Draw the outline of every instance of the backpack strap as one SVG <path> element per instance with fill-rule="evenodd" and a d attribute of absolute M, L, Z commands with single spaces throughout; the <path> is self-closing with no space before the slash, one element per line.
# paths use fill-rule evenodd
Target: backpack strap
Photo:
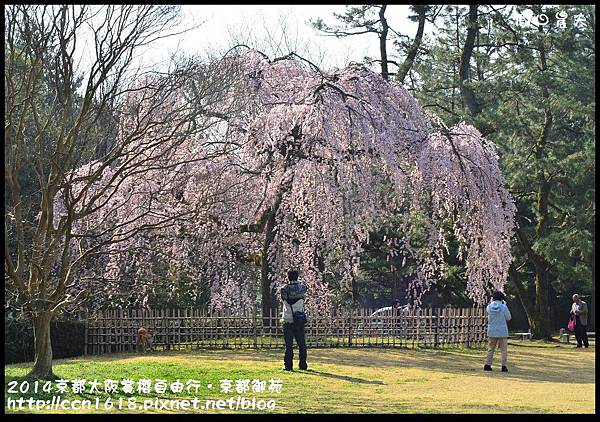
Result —
<path fill-rule="evenodd" d="M 292 305 L 297 302 L 297 301 L 301 299 L 302 298 L 299 298 L 295 299 L 291 301 L 288 299 L 284 300 L 291 305 Z"/>
<path fill-rule="evenodd" d="M 287 299 L 284 301 L 287 302 L 289 304 L 291 311 L 292 316 L 294 314 L 294 310 L 292 305 L 301 299 L 304 299 L 302 298 L 298 298 L 296 299 L 291 301 Z M 304 312 L 304 307 L 300 310 L 303 312 Z"/>
<path fill-rule="evenodd" d="M 292 305 L 298 301 L 300 299 L 296 299 L 292 301 L 291 301 L 287 299 L 285 301 L 287 302 L 290 307 L 292 316 L 294 312 L 293 307 Z"/>

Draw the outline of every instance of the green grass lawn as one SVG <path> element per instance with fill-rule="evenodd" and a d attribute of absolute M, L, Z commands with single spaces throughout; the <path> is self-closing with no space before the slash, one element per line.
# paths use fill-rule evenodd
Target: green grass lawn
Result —
<path fill-rule="evenodd" d="M 208 399 L 222 399 L 237 398 L 234 380 L 243 379 L 269 381 L 273 379 L 282 381 L 281 392 L 248 392 L 240 395 L 250 400 L 275 401 L 274 413 L 595 413 L 595 346 L 593 341 L 590 349 L 574 349 L 573 345 L 511 340 L 509 347 L 509 373 L 499 372 L 499 350 L 494 359 L 494 372 L 482 371 L 485 350 L 461 348 L 439 350 L 427 349 L 354 349 L 344 348 L 310 349 L 308 355 L 309 371 L 281 371 L 283 350 L 210 350 L 150 352 L 146 354 L 126 353 L 55 360 L 54 373 L 65 379 L 96 379 L 103 383 L 105 379 L 164 379 L 170 383 L 178 379 L 185 383 L 190 379 L 198 380 L 202 384 L 197 393 L 132 394 L 106 394 L 101 384 L 100 393 L 62 394 L 64 399 L 100 399 L 100 404 L 109 397 L 116 405 L 121 397 L 124 410 L 112 409 L 112 413 L 141 412 L 127 409 L 128 399 L 135 398 L 136 406 L 157 399 L 190 399 L 197 396 L 202 404 Z M 9 381 L 22 382 L 31 364 L 5 365 L 5 412 L 14 412 L 6 406 L 8 398 L 29 397 L 48 401 L 55 393 L 8 393 Z M 222 378 L 233 380 L 233 393 L 222 393 L 220 387 Z M 197 413 L 228 413 L 236 410 L 198 409 Z M 145 412 L 178 412 L 152 407 Z M 77 410 L 54 410 L 55 413 L 82 412 Z M 194 410 L 178 410 L 189 414 Z M 244 414 L 252 410 L 237 410 Z M 41 409 L 39 413 L 53 413 Z"/>

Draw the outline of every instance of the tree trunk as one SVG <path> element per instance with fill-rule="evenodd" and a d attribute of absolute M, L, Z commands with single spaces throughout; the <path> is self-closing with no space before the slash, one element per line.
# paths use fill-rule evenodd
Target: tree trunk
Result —
<path fill-rule="evenodd" d="M 275 226 L 275 220 L 276 210 L 272 210 L 269 214 L 265 228 L 265 236 L 262 253 L 261 266 L 261 290 L 263 322 L 263 326 L 268 326 L 270 323 L 271 310 L 275 307 L 275 296 L 271 285 L 271 281 L 269 277 L 270 271 L 270 264 L 268 255 L 268 251 L 274 239 L 275 234 L 274 230 Z"/>
<path fill-rule="evenodd" d="M 516 235 L 527 256 L 528 261 L 533 264 L 535 272 L 535 288 L 536 292 L 533 307 L 529 302 L 526 292 L 518 277 L 517 271 L 511 267 L 509 269 L 509 274 L 516 288 L 527 315 L 533 338 L 538 339 L 550 339 L 549 303 L 548 299 L 549 293 L 549 289 L 548 270 L 550 265 L 545 258 L 534 251 L 532 244 L 528 238 L 527 234 L 522 227 L 523 222 L 517 212 L 517 220 Z M 536 235 L 539 239 L 545 228 L 545 224 L 544 216 L 547 215 L 547 207 L 544 206 L 546 193 L 550 186 L 546 184 L 541 190 L 540 199 L 542 217 L 536 228 Z"/>
<path fill-rule="evenodd" d="M 535 281 L 536 293 L 535 309 L 534 309 L 533 318 L 529 321 L 533 339 L 551 339 L 548 296 L 549 292 L 548 275 L 546 267 L 540 267 L 536 269 Z"/>
<path fill-rule="evenodd" d="M 528 321 L 531 327 L 531 322 L 534 318 L 534 308 L 532 302 L 531 302 L 526 289 L 519 277 L 519 272 L 514 267 L 512 263 L 509 268 L 509 278 L 512 282 L 516 290 L 517 296 L 522 305 L 526 315 Z"/>
<path fill-rule="evenodd" d="M 544 339 L 551 339 L 548 298 L 549 294 L 548 270 L 550 265 L 544 257 L 534 252 L 530 241 L 528 247 L 531 251 L 530 255 L 534 258 L 536 297 L 533 323 L 531 329 L 533 338 Z M 535 240 L 546 238 L 549 221 L 549 200 L 552 184 L 550 180 L 546 178 L 544 171 L 540 169 L 538 173 L 539 185 L 537 195 L 536 211 L 539 216 L 535 229 Z M 537 163 L 541 163 L 544 159 L 544 148 L 549 138 L 553 123 L 553 117 L 550 106 L 550 101 L 547 78 L 543 78 L 539 85 L 542 92 L 544 112 L 544 123 L 540 134 L 533 147 Z M 540 55 L 541 75 L 547 72 L 546 52 L 544 42 L 540 41 L 539 49 Z M 540 26 L 539 30 L 542 35 L 544 31 Z"/>
<path fill-rule="evenodd" d="M 386 46 L 389 27 L 387 21 L 385 17 L 385 13 L 387 5 L 383 5 L 380 9 L 379 16 L 382 27 L 381 34 L 380 32 L 379 36 L 381 63 L 381 73 L 384 80 L 388 80 L 389 76 L 388 64 L 387 51 L 387 46 Z"/>
<path fill-rule="evenodd" d="M 418 11 L 418 27 L 416 35 L 414 40 L 409 50 L 408 51 L 407 56 L 402 65 L 398 71 L 397 78 L 398 81 L 403 84 L 406 77 L 414 63 L 416 56 L 421 45 L 424 29 L 426 18 L 426 6 L 418 5 L 420 6 L 416 6 Z"/>
<path fill-rule="evenodd" d="M 351 280 L 352 296 L 352 300 L 354 305 L 359 305 L 360 307 L 364 307 L 364 302 L 360 294 L 359 287 L 355 277 L 354 273 L 352 273 Z"/>
<path fill-rule="evenodd" d="M 465 104 L 473 117 L 481 112 L 481 107 L 475 97 L 473 90 L 469 87 L 465 85 L 465 81 L 469 80 L 470 61 L 473 51 L 478 30 L 478 5 L 471 4 L 469 9 L 468 18 L 468 25 L 466 38 L 461 57 L 459 69 L 459 85 Z"/>
<path fill-rule="evenodd" d="M 531 303 L 527 295 L 527 292 L 517 276 L 517 272 L 513 270 L 513 274 L 511 274 L 510 278 L 516 288 L 517 296 L 523 306 L 532 334 L 532 338 L 537 339 L 550 339 L 551 337 L 548 302 L 548 297 L 549 287 L 546 270 L 541 269 L 536 271 L 535 280 L 536 295 L 534 304 Z"/>
<path fill-rule="evenodd" d="M 55 377 L 52 371 L 52 352 L 50 330 L 50 324 L 52 317 L 51 313 L 47 311 L 44 311 L 33 317 L 34 341 L 35 356 L 34 365 L 28 376 L 37 379 L 51 379 Z"/>

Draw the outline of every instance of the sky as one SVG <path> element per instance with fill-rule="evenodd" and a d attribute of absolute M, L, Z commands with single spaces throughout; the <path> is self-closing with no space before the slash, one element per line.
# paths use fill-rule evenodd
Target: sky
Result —
<path fill-rule="evenodd" d="M 148 66 L 155 66 L 167 60 L 170 54 L 176 51 L 204 56 L 210 51 L 222 53 L 237 43 L 243 43 L 258 47 L 272 57 L 280 56 L 292 51 L 314 62 L 324 69 L 343 67 L 352 61 L 361 62 L 365 56 L 378 58 L 378 39 L 375 33 L 342 38 L 319 35 L 308 23 L 309 19 L 321 18 L 328 24 L 336 23 L 333 12 L 342 13 L 345 9 L 345 5 L 182 5 L 182 27 L 198 27 L 182 35 L 159 41 L 140 55 Z M 409 5 L 389 5 L 386 14 L 390 27 L 413 38 L 418 25 L 408 19 Z M 388 51 L 393 52 L 393 47 L 390 41 Z"/>
<path fill-rule="evenodd" d="M 377 34 L 367 34 L 341 38 L 326 36 L 313 29 L 309 23 L 310 19 L 321 18 L 329 25 L 338 23 L 332 13 L 343 13 L 346 9 L 345 5 L 314 5 L 181 5 L 181 21 L 177 29 L 191 28 L 183 34 L 162 39 L 137 51 L 137 61 L 133 67 L 140 65 L 143 70 L 166 70 L 171 54 L 178 52 L 187 55 L 198 55 L 203 58 L 217 58 L 235 44 L 247 44 L 262 51 L 272 58 L 285 55 L 292 51 L 316 64 L 324 70 L 344 67 L 351 62 L 362 62 L 367 56 L 375 59 L 379 57 Z M 388 5 L 386 12 L 387 23 L 396 31 L 413 39 L 417 29 L 417 23 L 407 19 L 410 14 L 409 5 Z M 80 52 L 79 70 L 83 71 L 90 66 L 94 55 L 93 44 L 87 35 L 82 35 L 78 48 Z M 388 59 L 401 63 L 405 57 L 398 57 L 392 41 L 388 39 Z M 429 21 L 425 26 L 425 35 L 431 35 L 435 30 Z M 373 68 L 378 71 L 379 65 L 374 64 Z M 390 71 L 395 71 L 392 65 Z"/>

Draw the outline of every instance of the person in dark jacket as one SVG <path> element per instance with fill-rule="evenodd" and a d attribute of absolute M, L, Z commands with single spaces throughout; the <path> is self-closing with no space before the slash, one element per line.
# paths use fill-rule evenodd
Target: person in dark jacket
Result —
<path fill-rule="evenodd" d="M 587 303 L 580 299 L 579 294 L 575 294 L 572 296 L 573 302 L 571 312 L 571 316 L 575 318 L 575 333 L 577 344 L 576 348 L 580 348 L 583 346 L 588 349 L 589 344 L 587 334 L 587 329 L 588 307 Z"/>
<path fill-rule="evenodd" d="M 284 366 L 284 370 L 291 371 L 293 368 L 293 341 L 295 337 L 299 350 L 299 369 L 303 370 L 307 370 L 307 350 L 305 340 L 305 322 L 304 299 L 307 289 L 305 284 L 298 280 L 298 271 L 292 270 L 288 272 L 288 279 L 289 283 L 281 288 L 281 297 L 283 301 L 283 330 L 285 345 Z"/>
<path fill-rule="evenodd" d="M 498 346 L 501 350 L 502 372 L 508 372 L 507 365 L 508 328 L 507 323 L 511 318 L 511 314 L 505 302 L 505 295 L 500 291 L 493 292 L 493 301 L 487 306 L 486 310 L 488 317 L 488 326 L 487 330 L 488 340 L 488 351 L 484 366 L 484 370 L 489 371 L 493 370 L 491 366 L 495 349 Z"/>

